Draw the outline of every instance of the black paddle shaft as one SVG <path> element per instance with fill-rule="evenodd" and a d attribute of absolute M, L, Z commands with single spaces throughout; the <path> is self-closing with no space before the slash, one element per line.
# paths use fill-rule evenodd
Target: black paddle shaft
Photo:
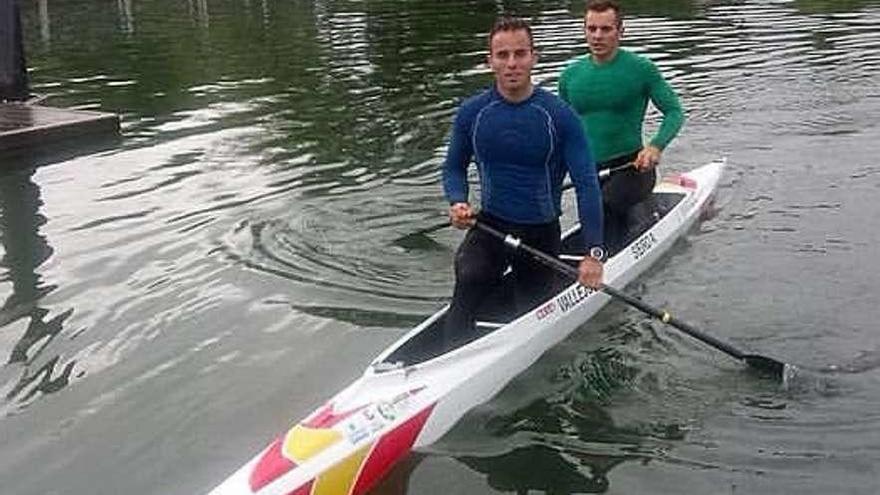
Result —
<path fill-rule="evenodd" d="M 607 294 L 624 302 L 649 315 L 654 317 L 719 350 L 754 367 L 771 373 L 782 378 L 786 364 L 767 357 L 751 354 L 746 354 L 730 345 L 702 332 L 691 325 L 676 318 L 666 311 L 654 307 L 632 296 L 607 285 L 603 284 L 600 289 Z M 554 257 L 523 243 L 518 239 L 502 232 L 483 222 L 475 221 L 474 227 L 484 231 L 504 241 L 505 244 L 515 249 L 523 251 L 537 260 L 554 269 L 575 279 L 579 276 L 578 270 Z"/>

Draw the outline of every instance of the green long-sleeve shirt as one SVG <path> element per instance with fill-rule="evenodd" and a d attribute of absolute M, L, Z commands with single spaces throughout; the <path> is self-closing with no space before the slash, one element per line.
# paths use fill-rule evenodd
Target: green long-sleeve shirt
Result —
<path fill-rule="evenodd" d="M 648 143 L 663 150 L 679 131 L 684 121 L 684 115 L 677 96 L 650 59 L 619 48 L 613 59 L 597 65 L 589 55 L 577 58 L 565 68 L 559 81 L 559 96 L 576 110 L 589 139 L 596 161 L 601 162 L 637 151 L 642 148 L 643 123 L 648 101 L 652 102 L 664 116 L 657 132 Z"/>

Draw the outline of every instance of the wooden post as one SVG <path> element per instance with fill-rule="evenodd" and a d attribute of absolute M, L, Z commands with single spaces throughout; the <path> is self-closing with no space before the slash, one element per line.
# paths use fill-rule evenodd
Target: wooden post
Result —
<path fill-rule="evenodd" d="M 22 38 L 22 33 L 19 7 L 16 0 L 0 0 L 0 101 L 23 101 L 28 99 L 29 95 L 28 83 Z"/>

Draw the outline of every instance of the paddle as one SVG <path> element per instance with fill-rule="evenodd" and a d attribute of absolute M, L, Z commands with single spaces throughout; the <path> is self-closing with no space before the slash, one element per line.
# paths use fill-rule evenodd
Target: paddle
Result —
<path fill-rule="evenodd" d="M 402 247 L 407 247 L 417 245 L 420 238 L 429 234 L 443 229 L 451 225 L 448 219 L 443 221 L 416 231 L 405 235 L 394 240 L 392 244 L 398 245 Z M 599 180 L 605 180 L 612 174 L 631 167 L 635 164 L 631 162 L 615 167 L 599 170 L 598 175 Z M 565 191 L 574 187 L 573 183 L 569 182 L 564 184 L 562 190 Z"/>
<path fill-rule="evenodd" d="M 654 307 L 632 296 L 607 285 L 602 284 L 601 290 L 607 294 L 626 303 L 647 314 L 654 317 L 671 326 L 745 363 L 754 368 L 771 375 L 778 379 L 783 380 L 787 364 L 774 359 L 754 354 L 747 354 L 730 345 L 702 332 L 693 326 L 674 317 L 668 312 Z M 492 235 L 503 241 L 506 245 L 529 254 L 537 260 L 562 273 L 577 279 L 579 274 L 577 269 L 545 253 L 523 243 L 517 238 L 506 234 L 480 221 L 474 221 L 474 227 Z"/>

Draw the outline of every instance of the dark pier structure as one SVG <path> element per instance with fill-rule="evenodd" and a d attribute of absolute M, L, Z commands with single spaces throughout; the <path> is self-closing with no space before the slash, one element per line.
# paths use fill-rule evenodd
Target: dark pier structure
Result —
<path fill-rule="evenodd" d="M 47 146 L 72 137 L 115 135 L 119 130 L 119 119 L 117 115 L 103 112 L 68 110 L 29 104 L 30 95 L 23 42 L 20 12 L 17 0 L 0 0 L 0 152 L 17 149 L 33 148 Z"/>

